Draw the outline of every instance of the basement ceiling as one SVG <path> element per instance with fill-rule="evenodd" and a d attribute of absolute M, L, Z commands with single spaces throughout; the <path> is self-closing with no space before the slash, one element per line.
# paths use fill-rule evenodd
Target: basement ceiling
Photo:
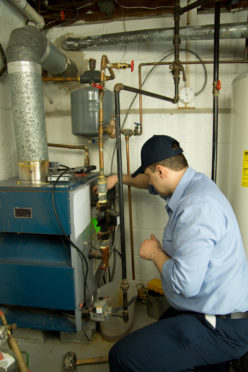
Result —
<path fill-rule="evenodd" d="M 173 16 L 175 0 L 73 0 L 69 1 L 53 0 L 29 0 L 30 5 L 35 8 L 38 13 L 44 17 L 46 29 L 57 26 L 67 26 L 79 21 L 83 21 L 88 23 L 103 22 L 124 19 L 134 19 L 161 16 Z M 248 9 L 248 0 L 220 0 L 221 12 L 231 12 Z M 188 4 L 200 4 L 197 8 L 197 13 L 208 12 L 214 13 L 215 1 L 211 0 L 207 1 L 200 0 L 188 2 Z"/>

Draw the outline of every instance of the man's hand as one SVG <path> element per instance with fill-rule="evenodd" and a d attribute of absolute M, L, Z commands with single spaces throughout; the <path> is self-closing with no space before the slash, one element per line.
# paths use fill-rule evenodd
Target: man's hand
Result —
<path fill-rule="evenodd" d="M 107 176 L 106 182 L 107 180 L 107 190 L 109 190 L 113 188 L 118 182 L 118 177 L 115 173 L 114 175 L 112 175 L 108 177 Z"/>
<path fill-rule="evenodd" d="M 161 243 L 156 238 L 154 234 L 151 234 L 150 239 L 147 239 L 141 244 L 140 249 L 140 256 L 145 259 L 153 261 L 153 262 L 157 267 L 161 274 L 163 264 L 170 258 L 162 249 Z"/>
<path fill-rule="evenodd" d="M 109 190 L 113 188 L 118 182 L 118 177 L 115 173 L 114 175 L 112 175 L 106 178 L 107 188 L 107 190 Z M 95 196 L 98 192 L 98 189 L 97 184 L 93 186 L 92 189 L 93 194 L 95 194 Z"/>
<path fill-rule="evenodd" d="M 158 239 L 157 240 L 154 234 L 151 234 L 150 239 L 147 239 L 141 244 L 140 249 L 140 256 L 145 259 L 150 260 L 152 260 L 153 256 L 156 255 L 157 252 L 162 250 L 161 244 Z"/>

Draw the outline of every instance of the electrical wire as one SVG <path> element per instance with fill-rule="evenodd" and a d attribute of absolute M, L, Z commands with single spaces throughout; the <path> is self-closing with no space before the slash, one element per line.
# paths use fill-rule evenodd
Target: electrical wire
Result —
<path fill-rule="evenodd" d="M 195 96 L 199 95 L 205 88 L 207 84 L 207 70 L 205 65 L 202 60 L 198 54 L 191 50 L 186 48 L 181 48 L 183 49 L 179 49 L 179 52 L 188 52 L 194 55 L 202 64 L 204 72 L 204 82 L 202 87 L 199 91 L 195 93 Z M 128 116 L 136 98 L 137 98 L 138 94 L 139 93 L 136 93 L 129 106 L 120 129 L 124 129 L 123 128 L 126 122 Z M 147 74 L 144 79 L 141 85 L 141 89 L 142 88 L 149 77 L 156 67 L 159 67 L 159 65 L 154 65 Z M 158 63 L 162 62 L 169 57 L 174 54 L 174 50 L 171 50 L 171 51 L 161 58 Z M 111 160 L 110 174 L 112 174 L 113 170 L 113 163 L 116 150 L 116 146 L 114 148 Z"/>
<path fill-rule="evenodd" d="M 165 8 L 170 9 L 168 8 L 174 9 L 174 7 L 172 6 L 165 6 L 151 7 L 141 6 L 137 6 L 131 7 L 123 5 L 118 2 L 118 0 L 114 0 L 121 8 L 128 9 L 142 9 L 153 10 Z"/>
<path fill-rule="evenodd" d="M 122 256 L 119 251 L 115 248 L 117 241 L 118 238 L 119 240 L 120 226 L 119 224 L 118 227 L 115 233 L 114 240 L 112 246 L 111 252 L 110 253 L 110 257 L 111 257 L 113 253 L 113 267 L 112 272 L 110 276 L 110 281 L 112 281 L 114 277 L 115 273 L 116 265 L 116 253 L 118 253 L 122 259 Z"/>
<path fill-rule="evenodd" d="M 83 269 L 84 285 L 84 302 L 86 302 L 86 296 L 87 288 L 86 290 L 87 285 L 88 269 L 88 263 L 86 258 L 84 254 L 80 249 L 67 235 L 62 225 L 57 212 L 55 202 L 55 190 L 56 186 L 60 179 L 70 168 L 68 167 L 66 167 L 66 169 L 60 173 L 60 174 L 54 183 L 52 189 L 52 203 L 53 209 L 56 219 L 61 231 L 62 231 L 64 236 L 69 243 L 75 248 L 79 255 L 83 265 L 83 261 L 85 262 L 86 270 L 85 276 L 84 274 L 84 270 Z"/>

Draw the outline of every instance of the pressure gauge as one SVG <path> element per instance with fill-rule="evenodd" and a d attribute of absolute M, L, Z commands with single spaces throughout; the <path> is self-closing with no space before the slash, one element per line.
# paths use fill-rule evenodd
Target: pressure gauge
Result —
<path fill-rule="evenodd" d="M 182 103 L 186 104 L 193 100 L 194 96 L 194 92 L 190 87 L 186 87 L 181 89 L 179 94 L 179 98 Z"/>

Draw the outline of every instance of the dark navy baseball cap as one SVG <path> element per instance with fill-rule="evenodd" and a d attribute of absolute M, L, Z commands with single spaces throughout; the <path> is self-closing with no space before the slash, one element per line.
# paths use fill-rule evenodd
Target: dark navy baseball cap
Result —
<path fill-rule="evenodd" d="M 143 173 L 147 167 L 151 165 L 159 162 L 166 159 L 182 153 L 183 151 L 179 144 L 179 142 L 173 138 L 169 136 L 163 135 L 155 135 L 146 141 L 142 147 L 141 152 L 141 165 L 132 175 L 132 177 L 136 177 L 138 174 Z M 172 144 L 176 144 L 179 148 L 173 148 Z"/>

